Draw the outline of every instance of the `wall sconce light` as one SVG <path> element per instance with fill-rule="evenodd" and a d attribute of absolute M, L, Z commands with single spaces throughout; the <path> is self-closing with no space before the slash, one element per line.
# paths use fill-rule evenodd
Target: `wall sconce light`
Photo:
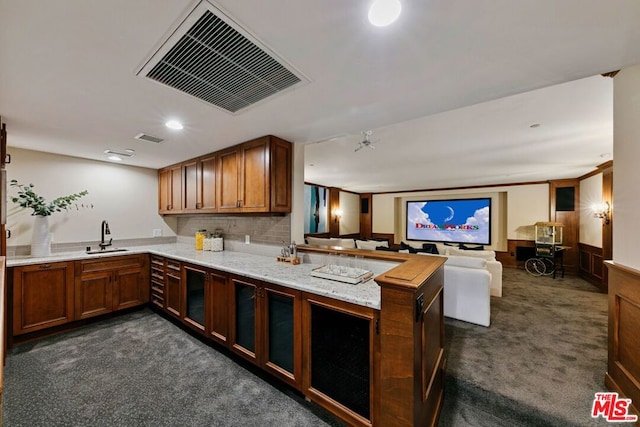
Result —
<path fill-rule="evenodd" d="M 336 209 L 333 211 L 334 221 L 335 223 L 339 222 L 341 218 L 343 213 L 341 209 Z"/>
<path fill-rule="evenodd" d="M 597 218 L 603 219 L 603 224 L 610 224 L 610 206 L 609 202 L 605 201 L 605 202 L 598 204 L 594 205 L 592 209 L 593 209 L 593 216 Z"/>

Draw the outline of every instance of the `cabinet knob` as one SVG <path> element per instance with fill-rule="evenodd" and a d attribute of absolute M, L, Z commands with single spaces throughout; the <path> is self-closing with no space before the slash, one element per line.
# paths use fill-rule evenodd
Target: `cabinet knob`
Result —
<path fill-rule="evenodd" d="M 6 232 L 6 236 L 7 240 L 9 238 L 11 238 L 11 230 L 7 229 Z"/>
<path fill-rule="evenodd" d="M 51 267 L 51 264 L 41 264 L 40 267 L 42 269 L 47 269 Z"/>
<path fill-rule="evenodd" d="M 5 157 L 5 164 L 10 164 L 11 162 L 11 154 L 9 154 L 7 153 Z"/>

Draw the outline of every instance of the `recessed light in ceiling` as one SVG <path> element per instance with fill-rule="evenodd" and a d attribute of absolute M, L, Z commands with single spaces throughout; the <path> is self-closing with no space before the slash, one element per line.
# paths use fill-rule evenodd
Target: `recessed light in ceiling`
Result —
<path fill-rule="evenodd" d="M 125 149 L 125 152 L 128 153 L 132 154 L 136 152 L 135 151 L 134 149 Z"/>
<path fill-rule="evenodd" d="M 387 26 L 396 21 L 401 12 L 401 4 L 399 0 L 375 0 L 369 8 L 368 17 L 371 24 L 375 26 L 382 27 Z"/>
<path fill-rule="evenodd" d="M 535 123 L 529 126 L 531 128 L 537 128 L 541 126 L 541 124 L 537 123 Z"/>
<path fill-rule="evenodd" d="M 109 157 L 108 155 L 108 159 L 114 161 L 122 161 L 122 158 L 118 156 L 114 155 L 110 155 Z"/>
<path fill-rule="evenodd" d="M 183 124 L 176 120 L 170 120 L 165 123 L 166 127 L 167 127 L 174 130 L 182 130 L 183 128 Z"/>

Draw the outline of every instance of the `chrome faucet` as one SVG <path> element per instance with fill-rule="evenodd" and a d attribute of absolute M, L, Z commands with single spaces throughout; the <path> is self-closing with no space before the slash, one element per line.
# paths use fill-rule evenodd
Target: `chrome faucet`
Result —
<path fill-rule="evenodd" d="M 99 244 L 100 249 L 103 250 L 107 247 L 112 245 L 112 238 L 110 238 L 108 243 L 105 242 L 105 235 L 111 235 L 108 222 L 105 220 L 103 220 L 101 226 L 101 241 Z"/>

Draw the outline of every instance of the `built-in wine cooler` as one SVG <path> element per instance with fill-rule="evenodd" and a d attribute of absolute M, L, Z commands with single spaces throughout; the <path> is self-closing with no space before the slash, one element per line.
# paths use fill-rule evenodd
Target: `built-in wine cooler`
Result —
<path fill-rule="evenodd" d="M 367 419 L 371 418 L 370 397 L 370 369 L 371 365 L 370 344 L 370 334 L 371 320 L 321 306 L 312 304 L 311 309 L 311 387 Z"/>

